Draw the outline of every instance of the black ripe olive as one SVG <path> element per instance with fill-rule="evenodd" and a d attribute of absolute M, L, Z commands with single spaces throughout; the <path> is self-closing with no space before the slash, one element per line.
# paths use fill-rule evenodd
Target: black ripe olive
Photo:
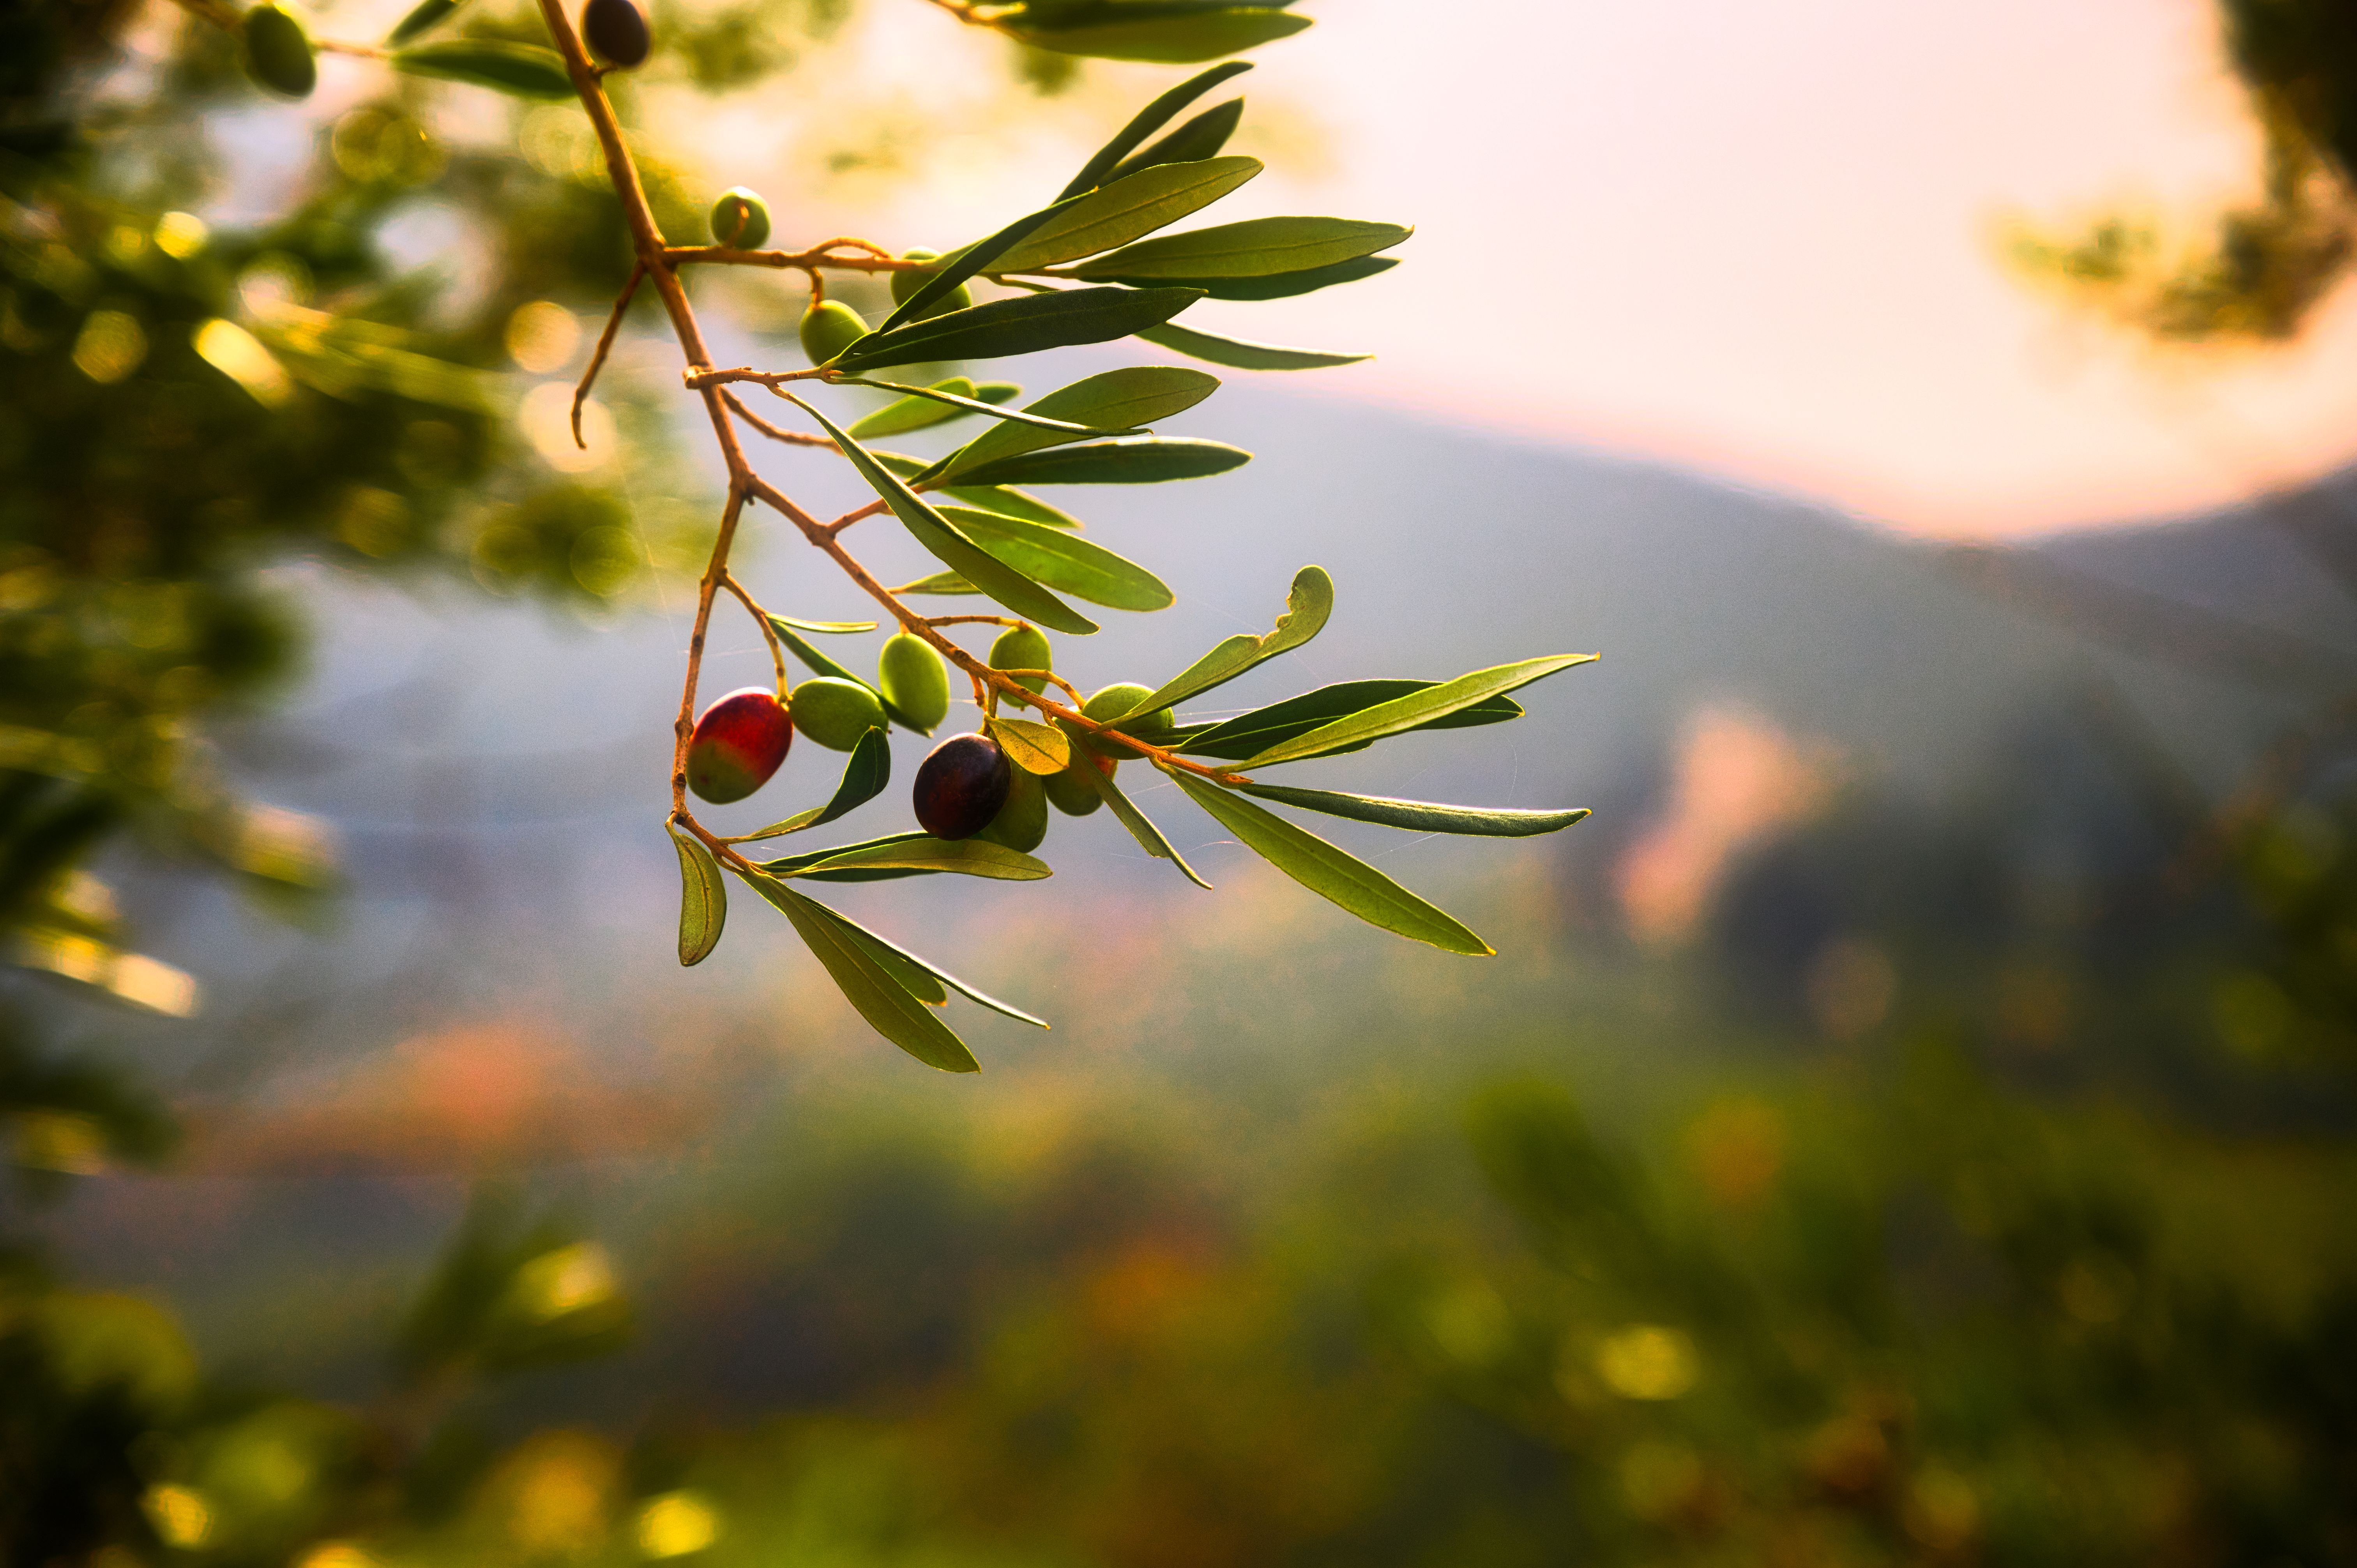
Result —
<path fill-rule="evenodd" d="M 1006 803 L 1012 785 L 1012 765 L 998 744 L 985 735 L 969 733 L 946 739 L 929 755 L 917 772 L 913 792 L 914 811 L 920 824 L 934 838 L 963 841 L 987 827 Z"/>
<path fill-rule="evenodd" d="M 608 64 L 623 68 L 633 68 L 644 62 L 651 49 L 651 27 L 646 15 L 637 0 L 588 0 L 583 13 L 582 32 L 591 50 Z"/>

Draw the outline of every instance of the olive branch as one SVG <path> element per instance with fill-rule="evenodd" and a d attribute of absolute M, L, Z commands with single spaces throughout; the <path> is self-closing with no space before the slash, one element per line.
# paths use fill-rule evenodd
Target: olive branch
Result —
<path fill-rule="evenodd" d="M 1174 709 L 1318 636 L 1333 610 L 1333 582 L 1321 567 L 1302 568 L 1271 631 L 1230 638 L 1155 689 L 1125 682 L 1086 695 L 1058 671 L 1045 630 L 1082 637 L 1099 628 L 1066 598 L 1135 611 L 1166 607 L 1173 596 L 1150 571 L 1081 537 L 1079 522 L 1018 484 L 1157 482 L 1214 476 L 1252 456 L 1221 442 L 1153 435 L 1152 425 L 1208 398 L 1219 380 L 1191 368 L 1138 366 L 1094 374 L 1018 408 L 1019 387 L 955 376 L 923 386 L 882 378 L 897 366 L 984 360 L 1130 338 L 1234 370 L 1307 370 L 1369 358 L 1222 338 L 1173 322 L 1199 299 L 1275 300 L 1374 275 L 1394 266 L 1406 227 L 1330 218 L 1270 218 L 1164 233 L 1261 173 L 1260 161 L 1222 152 L 1243 108 L 1233 99 L 1157 133 L 1248 63 L 1218 63 L 1159 95 L 1088 160 L 1053 201 L 944 256 L 842 235 L 796 249 L 770 249 L 767 203 L 738 187 L 714 204 L 712 245 L 675 244 L 661 231 L 602 78 L 646 59 L 652 38 L 638 0 L 587 0 L 578 31 L 563 0 L 537 0 L 554 49 L 483 41 L 414 44 L 460 0 L 424 0 L 378 51 L 393 67 L 543 99 L 576 98 L 587 114 L 632 242 L 633 264 L 574 393 L 574 431 L 638 291 L 652 286 L 683 359 L 682 384 L 701 402 L 727 472 L 726 496 L 697 593 L 672 753 L 670 831 L 682 867 L 681 961 L 698 963 L 720 940 L 731 874 L 780 909 L 866 1022 L 918 1058 L 950 1070 L 977 1070 L 972 1051 L 935 1014 L 952 990 L 1028 1024 L 1045 1023 L 969 985 L 788 885 L 948 873 L 1037 881 L 1049 805 L 1076 817 L 1105 806 L 1146 853 L 1210 886 L 1114 780 L 1119 760 L 1146 762 L 1236 839 L 1305 886 L 1368 922 L 1456 953 L 1492 952 L 1469 929 L 1376 869 L 1254 800 L 1425 832 L 1515 837 L 1559 831 L 1588 812 L 1473 808 L 1268 784 L 1254 776 L 1265 768 L 1357 750 L 1396 734 L 1486 725 L 1522 715 L 1512 692 L 1597 655 L 1527 659 L 1443 681 L 1342 682 L 1215 723 L 1182 723 Z M 941 8 L 1035 46 L 1111 58 L 1202 61 L 1308 27 L 1282 7 L 1208 0 L 1039 0 L 995 6 L 932 0 Z M 755 505 L 778 512 L 878 607 L 898 629 L 872 685 L 822 651 L 808 637 L 872 631 L 880 624 L 802 621 L 764 606 L 729 568 L 739 526 Z M 694 264 L 800 271 L 811 288 L 800 335 L 810 366 L 783 371 L 715 365 L 680 272 Z M 947 712 L 946 669 L 962 671 L 984 716 L 982 731 L 943 741 L 917 773 L 916 814 L 930 828 L 761 861 L 743 847 L 833 822 L 878 795 L 890 781 L 888 727 L 929 735 Z M 722 834 L 698 819 L 688 797 L 736 800 L 767 782 L 798 732 L 850 756 L 832 799 L 751 833 Z M 851 464 L 877 499 L 823 521 L 757 470 L 745 433 L 792 446 L 829 450 Z M 775 691 L 744 690 L 695 711 L 713 610 L 726 594 L 760 628 L 775 671 Z M 243 14 L 250 68 L 264 85 L 296 96 L 310 90 L 312 44 L 290 14 L 265 3 Z M 889 587 L 845 547 L 848 529 L 889 514 L 946 570 Z M 870 439 L 975 415 L 992 422 L 985 434 L 931 463 L 870 446 Z M 828 273 L 886 275 L 897 307 L 877 328 L 825 291 Z M 900 394 L 846 428 L 810 395 L 842 385 Z M 1008 613 L 922 614 L 909 598 L 979 593 Z M 763 419 L 738 394 L 759 387 L 816 429 Z M 1000 628 L 987 658 L 948 635 L 967 626 Z M 179 0 L 210 20 L 222 0 Z M 791 683 L 789 652 L 817 678 Z M 975 304 L 977 281 L 1007 292 Z"/>

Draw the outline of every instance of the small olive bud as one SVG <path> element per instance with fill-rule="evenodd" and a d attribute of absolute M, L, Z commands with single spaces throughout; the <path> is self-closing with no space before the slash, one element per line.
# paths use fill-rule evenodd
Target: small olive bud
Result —
<path fill-rule="evenodd" d="M 687 757 L 688 786 L 704 800 L 721 805 L 740 800 L 759 789 L 780 768 L 790 747 L 794 728 L 787 710 L 770 687 L 748 687 L 723 695 L 705 710 L 692 732 Z"/>
<path fill-rule="evenodd" d="M 946 718 L 950 702 L 950 679 L 944 661 L 927 641 L 903 631 L 888 639 L 879 653 L 877 684 L 886 699 L 910 723 L 928 734 Z"/>
<path fill-rule="evenodd" d="M 1005 629 L 992 644 L 988 662 L 998 671 L 1052 669 L 1052 650 L 1047 637 L 1036 628 L 1027 623 Z M 1042 691 L 1048 683 L 1043 676 L 1018 677 L 1018 683 L 1035 693 Z"/>
<path fill-rule="evenodd" d="M 313 47 L 302 22 L 290 12 L 272 4 L 257 5 L 246 13 L 242 25 L 248 72 L 257 83 L 273 91 L 290 98 L 307 98 L 316 86 L 317 70 Z"/>
<path fill-rule="evenodd" d="M 813 365 L 823 365 L 838 357 L 869 331 L 860 314 L 840 301 L 827 300 L 812 304 L 801 320 L 799 333 L 802 349 Z"/>
<path fill-rule="evenodd" d="M 1092 757 L 1077 749 L 1067 767 L 1041 780 L 1047 800 L 1062 813 L 1079 818 L 1092 813 L 1103 805 L 1103 798 L 1081 769 L 1094 768 L 1106 777 L 1112 777 L 1116 764 L 1113 758 Z"/>
<path fill-rule="evenodd" d="M 986 736 L 971 733 L 950 737 L 933 750 L 918 769 L 913 790 L 914 813 L 921 827 L 937 838 L 954 841 L 973 837 L 991 823 L 1006 802 L 1015 769 L 1000 746 Z"/>
<path fill-rule="evenodd" d="M 795 726 L 819 745 L 845 753 L 853 750 L 868 729 L 885 726 L 887 718 L 877 694 L 855 682 L 830 676 L 802 681 L 791 691 L 791 709 Z"/>
<path fill-rule="evenodd" d="M 974 837 L 1027 854 L 1038 848 L 1046 836 L 1049 824 L 1048 801 L 1039 777 L 1017 767 L 1011 771 L 1007 797 L 994 819 Z"/>
<path fill-rule="evenodd" d="M 923 269 L 895 270 L 888 274 L 891 296 L 896 305 L 904 304 L 934 275 L 933 271 Z M 970 306 L 974 302 L 970 288 L 962 284 L 933 302 L 919 314 L 918 319 L 924 319 Z M 902 259 L 911 261 L 931 261 L 938 259 L 939 252 L 925 249 L 911 249 L 903 252 Z"/>
<path fill-rule="evenodd" d="M 770 234 L 770 218 L 765 200 L 759 193 L 742 186 L 729 188 L 716 199 L 711 210 L 710 222 L 716 243 L 726 247 L 747 250 L 759 249 Z"/>
<path fill-rule="evenodd" d="M 583 11 L 582 34 L 591 50 L 608 64 L 625 69 L 637 67 L 649 57 L 651 40 L 651 28 L 646 14 L 636 0 L 588 0 Z"/>

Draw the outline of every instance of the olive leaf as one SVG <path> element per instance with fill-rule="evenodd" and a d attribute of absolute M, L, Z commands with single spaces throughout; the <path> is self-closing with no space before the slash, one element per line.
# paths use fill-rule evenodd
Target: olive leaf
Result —
<path fill-rule="evenodd" d="M 1257 158 L 1232 156 L 1182 165 L 1166 164 L 1127 175 L 1060 207 L 1053 222 L 1045 224 L 987 269 L 994 274 L 1030 273 L 1058 263 L 1090 256 L 1130 243 L 1219 200 L 1256 177 L 1265 167 Z"/>
<path fill-rule="evenodd" d="M 1538 811 L 1470 807 L 1254 783 L 1236 786 L 1244 793 L 1331 815 L 1419 832 L 1496 837 L 1523 837 L 1554 832 L 1590 816 L 1588 809 Z"/>
<path fill-rule="evenodd" d="M 829 363 L 832 370 L 848 374 L 911 362 L 1007 357 L 1054 348 L 1111 340 L 1163 323 L 1204 295 L 1199 289 L 1093 287 L 1028 295 L 987 302 L 864 336 Z"/>
<path fill-rule="evenodd" d="M 985 722 L 989 732 L 1015 765 L 1034 775 L 1048 776 L 1061 772 L 1071 761 L 1071 743 L 1069 736 L 1054 725 L 995 715 Z"/>
<path fill-rule="evenodd" d="M 971 482 L 1050 484 L 1151 483 L 1213 476 L 1249 463 L 1253 454 L 1223 443 L 1196 438 L 1139 436 L 1047 448 L 982 465 L 957 476 Z"/>
<path fill-rule="evenodd" d="M 1082 263 L 1072 271 L 1081 277 L 1158 279 L 1265 276 L 1331 266 L 1361 259 L 1405 241 L 1414 230 L 1394 224 L 1317 217 L 1271 217 L 1144 240 Z"/>
<path fill-rule="evenodd" d="M 387 59 L 393 69 L 409 74 L 454 81 L 484 87 L 522 98 L 555 102 L 574 99 L 575 91 L 562 56 L 544 47 L 487 39 L 462 39 L 420 45 L 394 50 Z"/>
<path fill-rule="evenodd" d="M 793 628 L 800 631 L 826 635 L 843 635 L 870 632 L 877 629 L 878 623 L 875 621 L 817 621 L 772 614 L 770 618 L 775 626 Z"/>
<path fill-rule="evenodd" d="M 1230 791 L 1177 769 L 1164 768 L 1187 794 L 1246 846 L 1305 886 L 1369 923 L 1448 951 L 1475 956 L 1490 956 L 1494 950 L 1458 920 L 1343 850 Z"/>
<path fill-rule="evenodd" d="M 799 398 L 792 400 L 811 413 L 920 545 L 989 596 L 1026 618 L 1076 636 L 1092 633 L 1099 628 L 1044 587 L 988 553 L 963 534 L 818 410 Z"/>
<path fill-rule="evenodd" d="M 1060 434 L 1052 425 L 1067 423 L 1083 435 L 1124 434 L 1192 408 L 1218 389 L 1219 380 L 1202 371 L 1167 366 L 1134 366 L 1099 373 L 1055 391 L 1027 406 L 1023 413 L 1050 425 L 1003 424 L 986 431 L 948 458 L 942 475 L 948 480 L 988 463 L 1082 437 Z"/>
<path fill-rule="evenodd" d="M 1145 568 L 1072 532 L 977 509 L 950 506 L 941 509 L 972 541 L 996 559 L 1044 585 L 1086 601 L 1125 610 L 1148 612 L 1168 607 L 1176 599 L 1168 586 Z M 970 584 L 961 588 L 937 584 L 929 592 L 972 591 Z"/>
<path fill-rule="evenodd" d="M 1135 337 L 1162 348 L 1231 368 L 1277 371 L 1325 368 L 1370 360 L 1374 355 L 1305 349 L 1231 338 L 1168 323 L 1135 333 Z"/>
<path fill-rule="evenodd" d="M 1271 632 L 1262 635 L 1240 634 L 1223 640 L 1201 659 L 1116 718 L 1144 715 L 1198 695 L 1240 675 L 1262 662 L 1309 642 L 1322 628 L 1333 610 L 1332 580 L 1323 568 L 1313 564 L 1301 568 L 1290 585 L 1287 611 L 1278 618 Z"/>
<path fill-rule="evenodd" d="M 1055 7 L 1053 22 L 1044 24 L 1031 17 L 1038 6 L 995 22 L 1001 31 L 1034 48 L 1094 58 L 1166 63 L 1192 63 L 1238 52 L 1308 29 L 1312 19 L 1272 7 L 1201 3 L 1191 0 L 1123 0 L 1090 7 Z"/>
<path fill-rule="evenodd" d="M 1115 816 L 1149 856 L 1169 860 L 1194 884 L 1209 891 L 1213 886 L 1197 873 L 1157 826 L 1133 804 L 1113 779 L 1098 767 L 1089 766 L 1077 771 L 1093 787 Z"/>
<path fill-rule="evenodd" d="M 864 414 L 847 427 L 851 435 L 862 441 L 912 432 L 961 418 L 971 411 L 927 396 L 909 394 Z M 954 376 L 934 384 L 931 390 L 972 398 L 977 396 L 977 385 L 967 377 Z"/>
<path fill-rule="evenodd" d="M 1448 682 L 1373 705 L 1271 746 L 1244 759 L 1238 767 L 1244 769 L 1311 757 L 1413 729 L 1494 696 L 1506 693 L 1563 670 L 1595 661 L 1598 654 L 1579 654 L 1540 658 L 1474 671 Z"/>
<path fill-rule="evenodd" d="M 1070 203 L 1061 200 L 1047 208 L 1023 216 L 985 239 L 972 243 L 936 260 L 925 269 L 925 282 L 895 309 L 877 329 L 881 334 L 918 319 L 931 305 L 950 295 L 970 278 L 990 268 L 1003 254 L 1025 238 L 1056 218 Z"/>
<path fill-rule="evenodd" d="M 781 643 L 815 674 L 843 680 L 865 688 L 876 696 L 890 720 L 918 736 L 931 733 L 914 723 L 874 685 L 811 644 L 797 633 L 797 628 L 817 628 L 813 626 L 771 614 L 766 618 Z M 825 623 L 848 629 L 852 623 Z M 857 629 L 875 629 L 872 625 Z"/>
<path fill-rule="evenodd" d="M 904 831 L 853 843 L 804 852 L 758 864 L 763 872 L 780 876 L 795 875 L 830 859 L 847 854 L 903 845 L 931 837 L 920 829 Z"/>
<path fill-rule="evenodd" d="M 889 590 L 896 595 L 922 595 L 946 596 L 979 595 L 981 591 L 954 572 L 940 572 L 893 587 Z"/>
<path fill-rule="evenodd" d="M 1179 285 L 1202 289 L 1208 297 L 1230 300 L 1264 301 L 1294 296 L 1376 275 L 1399 265 L 1399 257 L 1368 256 L 1312 268 L 1246 276 L 1199 276 L 1178 279 L 1121 276 L 1103 280 L 1144 286 Z"/>
<path fill-rule="evenodd" d="M 717 945 L 725 925 L 726 911 L 726 884 L 717 862 L 705 843 L 673 822 L 665 824 L 674 843 L 683 880 L 678 943 L 680 961 L 684 966 L 694 966 L 710 954 Z"/>
<path fill-rule="evenodd" d="M 848 384 L 904 392 L 910 398 L 950 405 L 961 413 L 980 413 L 1004 422 L 1028 428 L 1034 434 L 1044 433 L 1047 440 L 1071 440 L 1108 433 L 1109 426 L 1088 424 L 1073 424 L 1063 419 L 1042 415 L 1032 410 L 1012 410 L 939 387 L 920 387 L 851 375 L 831 375 L 826 378 L 830 384 Z M 1137 425 L 1120 426 L 1119 434 L 1137 434 Z"/>
<path fill-rule="evenodd" d="M 1244 99 L 1237 98 L 1199 113 L 1163 138 L 1120 164 L 1106 177 L 1109 183 L 1150 166 L 1206 160 L 1216 157 L 1239 124 L 1244 107 Z"/>
<path fill-rule="evenodd" d="M 437 26 L 458 9 L 464 0 L 422 0 L 401 19 L 384 39 L 388 48 L 398 48 Z"/>
<path fill-rule="evenodd" d="M 1086 162 L 1071 181 L 1059 194 L 1059 201 L 1100 186 L 1126 156 L 1190 103 L 1218 85 L 1253 69 L 1249 62 L 1229 62 L 1211 68 L 1165 91 L 1143 109 Z"/>
<path fill-rule="evenodd" d="M 1042 880 L 1052 875 L 1051 867 L 1031 856 L 981 839 L 944 840 L 920 833 L 911 838 L 851 847 L 797 869 L 780 871 L 777 861 L 763 867 L 780 876 L 814 876 L 825 879 L 829 873 L 887 870 L 957 873 L 996 880 L 1024 881 Z"/>
<path fill-rule="evenodd" d="M 1077 519 L 1021 490 L 1004 486 L 974 486 L 954 483 L 940 486 L 941 494 L 979 509 L 1060 529 L 1079 530 L 1083 526 Z"/>
<path fill-rule="evenodd" d="M 1403 696 L 1431 689 L 1439 682 L 1398 679 L 1373 679 L 1335 683 L 1192 730 L 1177 747 L 1189 754 L 1239 760 L 1340 718 Z M 1459 728 L 1507 721 L 1523 715 L 1524 709 L 1501 694 L 1419 725 L 1422 729 Z"/>
<path fill-rule="evenodd" d="M 963 1040 L 933 1014 L 921 998 L 823 907 L 767 876 L 748 878 L 757 890 L 781 911 L 859 1015 L 888 1040 L 929 1066 L 955 1073 L 979 1071 L 979 1064 Z"/>
<path fill-rule="evenodd" d="M 822 806 L 810 808 L 782 821 L 741 836 L 741 842 L 752 842 L 780 836 L 835 821 L 878 795 L 888 785 L 890 775 L 890 750 L 884 729 L 869 728 L 854 746 L 834 795 Z"/>
<path fill-rule="evenodd" d="M 806 900 L 810 907 L 832 919 L 866 948 L 879 962 L 894 968 L 911 992 L 936 1004 L 947 1002 L 940 988 L 942 983 L 982 1005 L 1008 1017 L 1046 1030 L 1051 1026 L 1045 1021 L 993 996 L 858 924 L 828 907 Z M 920 987 L 915 978 L 920 974 L 940 983 Z"/>

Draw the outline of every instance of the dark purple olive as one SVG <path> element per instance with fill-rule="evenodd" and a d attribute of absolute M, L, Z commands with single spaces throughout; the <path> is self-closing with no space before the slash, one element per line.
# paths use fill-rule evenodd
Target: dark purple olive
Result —
<path fill-rule="evenodd" d="M 989 825 L 1006 801 L 1012 784 L 1012 764 L 997 743 L 984 735 L 970 733 L 951 737 L 933 749 L 918 769 L 913 790 L 914 812 L 920 825 L 932 836 L 948 841 L 970 838 Z"/>
<path fill-rule="evenodd" d="M 591 50 L 608 64 L 623 68 L 633 68 L 644 62 L 651 49 L 651 27 L 645 13 L 636 0 L 588 0 L 583 12 L 582 33 Z"/>

